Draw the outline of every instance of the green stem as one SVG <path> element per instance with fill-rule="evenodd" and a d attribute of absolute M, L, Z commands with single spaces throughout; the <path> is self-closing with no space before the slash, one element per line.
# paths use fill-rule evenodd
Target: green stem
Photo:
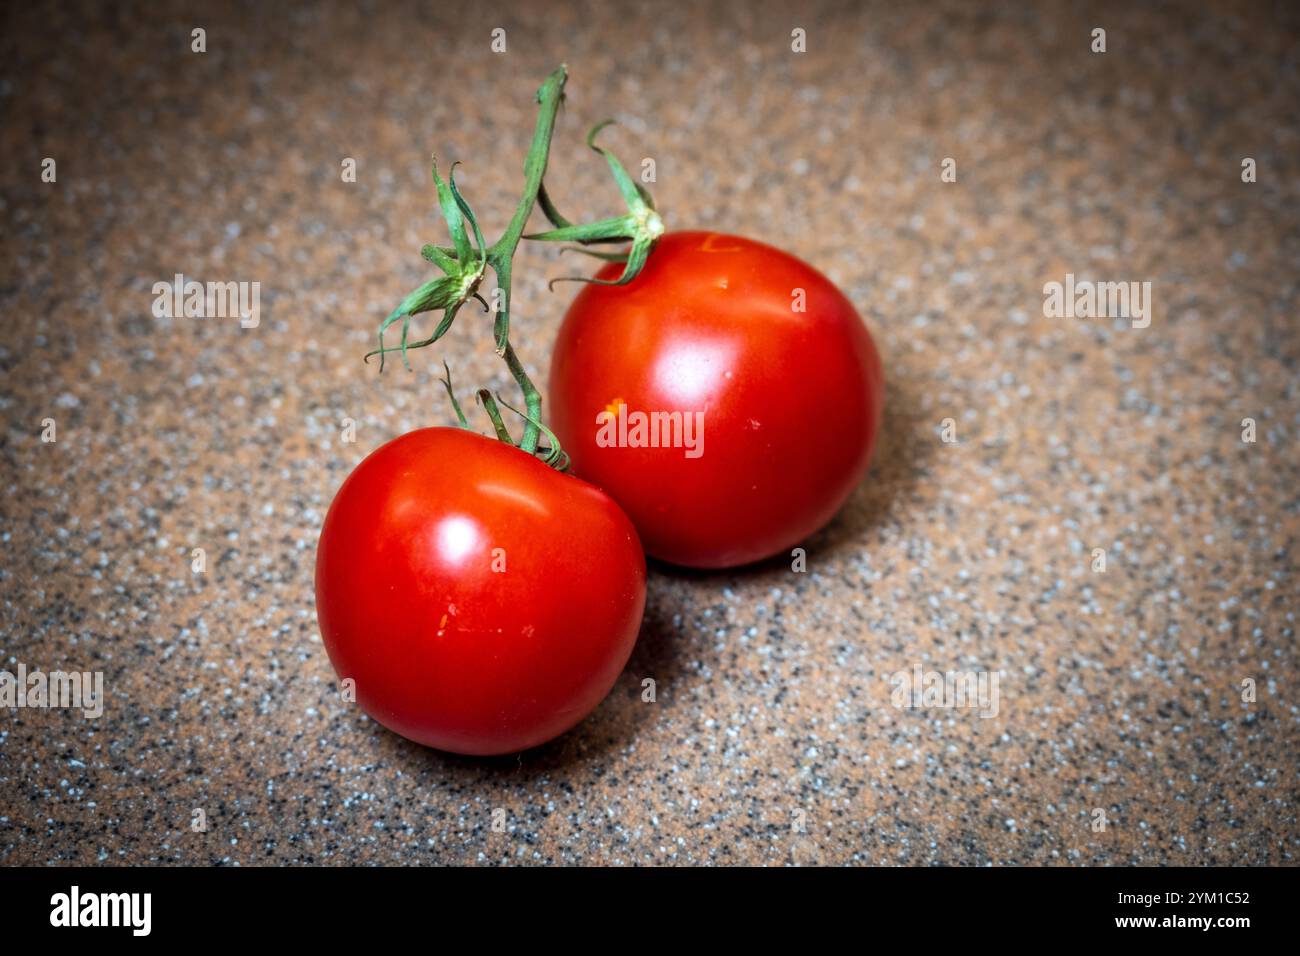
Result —
<path fill-rule="evenodd" d="M 509 342 L 512 265 L 514 255 L 536 202 L 546 169 L 551 142 L 567 76 L 566 66 L 562 65 L 547 77 L 536 95 L 540 106 L 534 136 L 524 164 L 525 186 L 517 208 L 505 232 L 488 250 L 487 258 L 495 273 L 501 293 L 500 306 L 494 329 L 496 351 L 503 356 L 524 397 L 529 416 L 534 419 L 540 419 L 541 396 Z M 525 419 L 525 431 L 519 447 L 530 454 L 537 450 L 539 431 L 535 423 Z"/>
<path fill-rule="evenodd" d="M 507 342 L 504 358 L 513 376 L 523 392 L 527 414 L 525 421 L 525 432 L 519 447 L 526 452 L 532 453 L 536 451 L 539 437 L 539 430 L 534 420 L 540 420 L 542 400 L 540 393 L 525 371 L 512 346 Z"/>
<path fill-rule="evenodd" d="M 493 424 L 497 434 L 498 439 L 507 444 L 514 445 L 513 441 L 499 411 L 495 400 L 489 390 L 484 387 L 477 390 L 476 397 L 485 410 Z"/>
<path fill-rule="evenodd" d="M 489 254 L 512 256 L 521 238 L 536 201 L 546 168 L 552 136 L 567 77 L 567 67 L 562 65 L 547 77 L 536 95 L 540 106 L 535 132 L 525 163 L 525 189 L 507 230 L 490 249 Z"/>

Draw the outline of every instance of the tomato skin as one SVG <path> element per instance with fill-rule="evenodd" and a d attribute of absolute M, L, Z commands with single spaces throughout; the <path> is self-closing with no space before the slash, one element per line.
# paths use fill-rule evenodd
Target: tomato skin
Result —
<path fill-rule="evenodd" d="M 884 408 L 883 372 L 875 345 L 854 306 L 824 275 L 784 251 L 744 238 L 704 232 L 676 232 L 662 237 L 642 273 L 625 287 L 584 285 L 564 317 L 552 358 L 549 387 L 549 423 L 572 458 L 574 472 L 606 490 L 632 518 L 649 555 L 677 564 L 708 569 L 741 565 L 788 550 L 829 521 L 865 475 Z M 704 439 L 699 458 L 686 458 L 683 448 L 601 447 L 596 415 L 621 402 L 632 412 L 703 412 Z M 792 309 L 796 289 L 804 289 L 806 312 Z M 597 277 L 615 279 L 622 266 L 609 264 Z"/>
<path fill-rule="evenodd" d="M 607 495 L 583 481 L 558 472 L 516 448 L 459 428 L 428 428 L 407 433 L 372 452 L 346 479 L 329 509 L 318 546 L 316 568 L 317 613 L 326 649 L 339 678 L 354 678 L 357 701 L 368 715 L 404 737 L 441 750 L 477 755 L 512 753 L 546 742 L 576 725 L 607 695 L 631 654 L 645 605 L 646 563 L 632 523 Z"/>

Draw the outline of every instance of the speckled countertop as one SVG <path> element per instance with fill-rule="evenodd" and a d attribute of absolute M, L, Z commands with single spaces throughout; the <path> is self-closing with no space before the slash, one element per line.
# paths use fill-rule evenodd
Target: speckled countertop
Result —
<path fill-rule="evenodd" d="M 8 10 L 0 45 L 3 180 L 0 184 L 0 495 L 0 666 L 103 672 L 105 714 L 29 708 L 0 712 L 0 863 L 1060 863 L 1293 863 L 1299 851 L 1295 608 L 1300 502 L 1297 281 L 1300 271 L 1300 17 L 1286 5 L 1106 6 L 833 6 L 538 4 L 456 16 L 431 4 L 331 4 L 322 8 L 59 4 Z M 315 540 L 333 492 L 365 453 L 404 430 L 444 420 L 438 358 L 453 357 L 461 380 L 507 385 L 484 333 L 463 322 L 440 353 L 417 353 L 413 373 L 361 364 L 378 319 L 424 276 L 418 246 L 436 237 L 428 153 L 464 161 L 461 183 L 493 229 L 512 209 L 539 81 L 561 60 L 571 74 L 551 171 L 560 202 L 586 218 L 618 209 L 606 172 L 581 143 L 587 125 L 610 114 L 623 122 L 609 144 L 657 160 L 657 196 L 669 224 L 747 233 L 786 246 L 825 270 L 863 311 L 885 358 L 890 398 L 873 473 L 835 523 L 809 542 L 806 574 L 781 561 L 727 574 L 652 569 L 644 629 L 627 670 L 598 712 L 561 740 L 518 757 L 470 760 L 425 750 L 388 733 L 341 699 L 315 625 L 312 574 Z M 151 286 L 175 275 L 262 283 L 261 322 L 154 318 Z M 1042 285 L 1065 277 L 1152 282 L 1153 322 L 1044 317 Z M 517 341 L 539 378 L 569 290 L 545 291 L 569 261 L 532 248 L 517 263 Z M 997 673 L 999 713 L 892 706 L 890 674 L 913 669 Z M 206 29 L 207 53 L 190 52 L 192 28 Z M 506 29 L 507 53 L 490 51 L 492 28 Z M 1089 51 L 1096 26 L 1107 29 L 1107 53 Z M 341 419 L 357 422 L 356 444 L 341 442 Z M 795 27 L 807 30 L 807 53 L 790 51 Z M 657 701 L 641 701 L 642 678 L 657 680 Z M 1256 160 L 1257 182 L 1242 183 L 1242 158 Z M 56 159 L 56 182 L 41 182 L 43 158 Z M 957 182 L 940 180 L 944 158 L 956 159 Z"/>

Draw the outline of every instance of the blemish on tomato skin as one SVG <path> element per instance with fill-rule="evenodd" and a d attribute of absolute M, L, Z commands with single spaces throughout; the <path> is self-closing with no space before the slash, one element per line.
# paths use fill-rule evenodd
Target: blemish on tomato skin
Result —
<path fill-rule="evenodd" d="M 724 245 L 720 244 L 731 238 L 722 234 L 716 233 L 709 233 L 697 249 L 701 252 L 734 252 L 741 251 L 739 246 L 735 245 Z"/>
<path fill-rule="evenodd" d="M 620 407 L 626 404 L 624 399 L 621 397 L 615 397 L 606 405 L 604 410 L 610 414 L 617 417 Z"/>

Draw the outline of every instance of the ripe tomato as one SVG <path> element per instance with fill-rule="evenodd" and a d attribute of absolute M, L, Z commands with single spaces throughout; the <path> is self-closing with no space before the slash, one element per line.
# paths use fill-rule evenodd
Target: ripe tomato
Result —
<path fill-rule="evenodd" d="M 382 446 L 358 465 L 337 493 L 323 526 L 316 559 L 317 613 L 327 652 L 340 678 L 354 678 L 357 701 L 370 716 L 401 735 L 425 745 L 465 754 L 502 754 L 526 749 L 558 736 L 582 720 L 608 693 L 632 651 L 645 603 L 645 561 L 633 525 L 607 494 L 511 446 L 458 428 L 429 428 L 413 431 Z"/>
<path fill-rule="evenodd" d="M 665 234 L 640 275 L 626 286 L 586 285 L 575 298 L 560 329 L 550 371 L 550 424 L 573 461 L 574 472 L 606 490 L 631 516 L 650 555 L 681 565 L 710 568 L 747 564 L 790 548 L 830 520 L 862 478 L 870 461 L 883 407 L 883 375 L 875 345 L 853 305 L 823 274 L 781 250 L 742 238 L 703 231 Z M 616 278 L 622 265 L 610 264 L 597 277 Z M 702 442 L 687 429 L 702 427 Z M 675 422 L 662 413 L 685 413 Z M 626 429 L 618 420 L 623 405 Z M 658 437 L 661 447 L 645 446 Z"/>

